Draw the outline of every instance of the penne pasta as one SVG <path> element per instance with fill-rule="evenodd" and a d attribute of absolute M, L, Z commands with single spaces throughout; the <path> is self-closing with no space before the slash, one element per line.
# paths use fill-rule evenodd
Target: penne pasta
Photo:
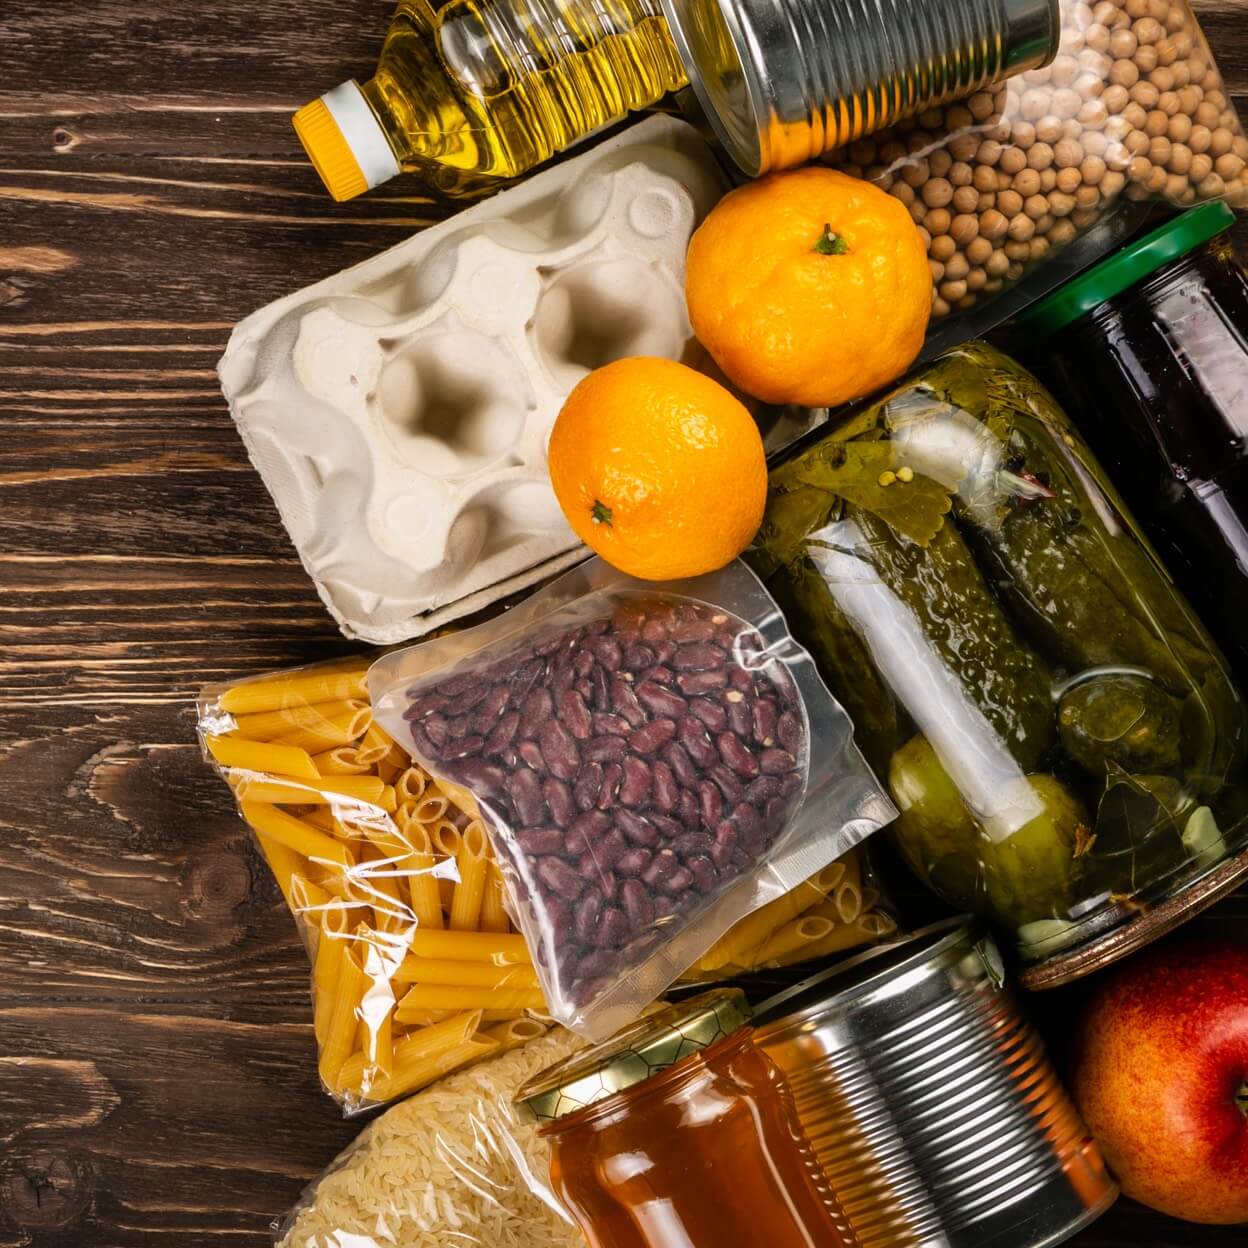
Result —
<path fill-rule="evenodd" d="M 505 882 L 501 869 L 496 861 L 491 860 L 488 869 L 485 892 L 482 903 L 480 926 L 481 931 L 504 933 L 510 931 L 510 920 L 505 907 Z"/>
<path fill-rule="evenodd" d="M 444 819 L 450 806 L 448 799 L 442 796 L 432 795 L 410 802 L 410 818 L 423 825 L 436 825 Z"/>
<path fill-rule="evenodd" d="M 442 1021 L 455 1015 L 457 1011 L 449 1010 L 417 1010 L 413 1009 L 407 1012 L 406 1021 L 398 1026 L 409 1026 L 418 1027 Z"/>
<path fill-rule="evenodd" d="M 436 931 L 419 928 L 412 936 L 409 957 L 443 959 L 454 961 L 480 961 L 496 965 L 515 964 L 531 964 L 531 957 L 523 935 L 497 933 Z"/>
<path fill-rule="evenodd" d="M 375 770 L 384 783 L 394 785 L 404 770 L 401 766 L 393 764 L 385 759 L 376 764 Z"/>
<path fill-rule="evenodd" d="M 461 848 L 457 858 L 459 880 L 454 886 L 447 927 L 453 931 L 475 931 L 479 924 L 489 865 L 484 829 L 479 821 L 473 821 L 465 830 L 461 839 Z"/>
<path fill-rule="evenodd" d="M 786 959 L 800 960 L 806 956 L 809 947 L 829 936 L 834 930 L 835 924 L 825 917 L 814 915 L 804 915 L 779 928 L 759 949 L 754 957 L 752 965 L 763 966 Z"/>
<path fill-rule="evenodd" d="M 408 872 L 407 881 L 412 910 L 421 931 L 444 928 L 444 920 L 438 880 L 433 873 L 436 863 L 431 848 L 427 831 L 422 828 L 409 828 L 406 838 L 414 849 L 408 860 Z"/>
<path fill-rule="evenodd" d="M 798 956 L 788 960 L 797 961 L 820 958 L 878 940 L 885 932 L 875 933 L 857 923 L 835 927 L 828 936 L 805 947 Z M 890 930 L 896 929 L 894 924 Z"/>
<path fill-rule="evenodd" d="M 205 743 L 214 760 L 223 767 L 242 769 L 249 772 L 270 773 L 295 777 L 312 782 L 319 780 L 320 774 L 306 750 L 294 746 L 255 741 L 233 736 L 205 736 Z"/>
<path fill-rule="evenodd" d="M 344 907 L 329 908 L 320 915 L 313 964 L 314 1031 L 319 1048 L 323 1049 L 328 1034 L 330 1018 L 334 1010 L 335 996 L 346 940 L 348 911 Z"/>
<path fill-rule="evenodd" d="M 493 1025 L 486 1029 L 485 1034 L 498 1041 L 500 1053 L 523 1045 L 542 1035 L 549 1029 L 548 1025 L 539 1020 L 528 1017 L 524 1017 Z"/>
<path fill-rule="evenodd" d="M 852 853 L 843 858 L 846 869 L 844 876 L 838 883 L 831 896 L 836 911 L 842 923 L 850 924 L 856 921 L 863 910 L 860 877 L 860 867 L 858 854 Z"/>
<path fill-rule="evenodd" d="M 413 1065 L 463 1043 L 477 1033 L 482 1020 L 480 1010 L 459 1013 L 398 1039 L 394 1043 L 392 1057 L 393 1069 Z M 355 1053 L 339 1070 L 340 1085 L 359 1089 L 368 1064 L 363 1053 Z"/>
<path fill-rule="evenodd" d="M 371 722 L 371 712 L 366 705 L 360 705 L 358 709 L 345 711 L 326 718 L 313 725 L 305 725 L 278 739 L 278 743 L 300 747 L 316 753 L 335 746 L 350 744 L 363 736 Z"/>
<path fill-rule="evenodd" d="M 393 744 L 388 737 L 374 721 L 366 731 L 357 748 L 360 758 L 372 766 L 387 757 Z"/>
<path fill-rule="evenodd" d="M 256 828 L 256 837 L 263 854 L 288 906 L 294 910 L 295 881 L 299 878 L 298 874 L 304 867 L 304 862 L 299 853 L 288 844 L 265 834 Z"/>
<path fill-rule="evenodd" d="M 547 1007 L 541 989 L 513 988 L 488 988 L 415 983 L 400 1000 L 396 1009 L 396 1017 L 403 1022 L 408 1009 L 458 1009 L 462 1010 L 487 1009 L 520 1010 L 527 1009 L 543 1010 Z"/>
<path fill-rule="evenodd" d="M 335 701 L 309 705 L 300 704 L 272 711 L 234 716 L 235 731 L 239 736 L 262 741 L 274 741 L 303 729 L 315 730 L 319 726 L 369 709 L 367 703 L 362 701 Z"/>
<path fill-rule="evenodd" d="M 321 1046 L 319 1066 L 321 1077 L 326 1086 L 332 1089 L 337 1088 L 339 1071 L 352 1052 L 357 1031 L 359 1008 L 366 982 L 361 956 L 361 946 L 353 939 L 341 939 L 333 942 L 341 947 L 340 963 L 332 994 L 332 1007 L 329 1012 L 324 1041 Z"/>
<path fill-rule="evenodd" d="M 393 1099 L 415 1090 L 461 1067 L 490 1055 L 500 1047 L 498 1041 L 483 1033 L 415 1062 L 401 1064 L 396 1061 L 392 1076 L 375 1081 L 367 1093 L 369 1099 L 380 1101 Z"/>
<path fill-rule="evenodd" d="M 358 749 L 353 746 L 339 746 L 313 756 L 312 761 L 321 776 L 355 775 L 368 773 L 373 770 L 371 765 L 360 760 Z"/>
<path fill-rule="evenodd" d="M 276 806 L 260 802 L 243 800 L 240 805 L 244 818 L 253 828 L 311 861 L 333 863 L 341 867 L 350 867 L 353 862 L 351 853 L 342 843 L 302 820 L 279 810 Z"/>
<path fill-rule="evenodd" d="M 429 782 L 424 773 L 418 768 L 408 766 L 401 774 L 398 779 L 393 782 L 400 805 L 418 802 L 424 795 Z"/>
<path fill-rule="evenodd" d="M 367 699 L 366 667 L 342 671 L 312 671 L 243 683 L 226 691 L 219 699 L 221 709 L 232 714 L 264 712 L 329 701 L 353 699 Z"/>
<path fill-rule="evenodd" d="M 481 817 L 479 808 L 475 798 L 468 790 L 447 780 L 440 778 L 435 781 L 436 788 L 456 807 L 470 819 L 477 819 Z"/>
<path fill-rule="evenodd" d="M 498 965 L 479 961 L 454 961 L 443 959 L 407 957 L 394 976 L 394 982 L 401 985 L 415 983 L 498 988 L 512 987 L 521 988 L 537 988 L 539 984 L 536 972 L 532 965 L 515 963 Z"/>

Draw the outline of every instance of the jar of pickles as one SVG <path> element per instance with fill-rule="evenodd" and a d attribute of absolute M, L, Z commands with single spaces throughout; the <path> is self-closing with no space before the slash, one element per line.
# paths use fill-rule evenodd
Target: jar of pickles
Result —
<path fill-rule="evenodd" d="M 769 1248 L 834 1248 L 851 1243 L 832 1198 L 813 1177 L 819 1173 L 796 1116 L 790 1092 L 773 1061 L 753 1045 L 749 1008 L 740 990 L 721 989 L 657 1012 L 612 1038 L 540 1074 L 517 1094 L 517 1102 L 523 1114 L 543 1124 L 540 1132 L 550 1140 L 552 1186 L 593 1248 L 671 1248 L 675 1245 L 765 1245 Z"/>
<path fill-rule="evenodd" d="M 767 512 L 752 560 L 855 723 L 858 743 L 888 784 L 901 813 L 892 833 L 914 871 L 953 906 L 991 916 L 1014 933 L 1027 986 L 1042 987 L 1075 977 L 1145 942 L 1233 887 L 1248 871 L 1248 791 L 1244 771 L 1248 717 L 1225 660 L 1142 536 L 1134 520 L 1066 413 L 1029 373 L 992 347 L 974 343 L 955 350 L 878 401 L 853 409 L 773 473 Z"/>
<path fill-rule="evenodd" d="M 1079 423 L 1091 447 L 1116 482 L 1169 569 L 1226 652 L 1241 681 L 1248 677 L 1248 384 L 1248 277 L 1228 234 L 1236 215 L 1224 202 L 1214 202 L 1184 213 L 1126 246 L 1035 305 L 1019 320 L 1015 336 L 1021 357 Z"/>

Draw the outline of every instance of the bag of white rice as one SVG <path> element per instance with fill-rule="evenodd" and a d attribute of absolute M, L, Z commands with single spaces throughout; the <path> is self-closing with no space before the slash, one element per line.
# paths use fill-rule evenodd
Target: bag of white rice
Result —
<path fill-rule="evenodd" d="M 276 1234 L 281 1248 L 585 1248 L 579 1232 L 563 1212 L 548 1185 L 548 1150 L 533 1126 L 519 1121 L 511 1104 L 514 1093 L 532 1076 L 567 1057 L 585 1042 L 563 1029 L 556 1029 L 523 1046 L 452 1075 L 387 1111 L 367 1128 L 304 1193 Z"/>

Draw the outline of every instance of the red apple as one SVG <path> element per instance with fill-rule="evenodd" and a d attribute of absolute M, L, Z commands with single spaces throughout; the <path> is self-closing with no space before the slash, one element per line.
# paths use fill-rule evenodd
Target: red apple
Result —
<path fill-rule="evenodd" d="M 1084 1119 L 1126 1194 L 1161 1212 L 1193 1222 L 1231 1224 L 1248 1220 L 1248 949 L 1224 942 L 1184 938 L 1155 948 L 1119 967 L 1099 989 L 1082 1019 L 1074 1067 L 1073 1092 Z"/>

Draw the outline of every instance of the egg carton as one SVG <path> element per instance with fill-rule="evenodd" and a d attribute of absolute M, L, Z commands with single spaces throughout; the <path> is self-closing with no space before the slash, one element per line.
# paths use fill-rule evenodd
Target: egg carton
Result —
<path fill-rule="evenodd" d="M 252 462 L 266 482 L 306 569 L 345 635 L 383 644 L 418 636 L 568 566 L 583 555 L 549 485 L 546 457 L 550 429 L 567 393 L 593 368 L 626 356 L 655 355 L 708 366 L 688 321 L 683 291 L 685 251 L 692 231 L 726 189 L 722 173 L 696 131 L 679 119 L 657 116 L 374 257 L 262 309 L 237 325 L 218 368 L 222 386 Z"/>

